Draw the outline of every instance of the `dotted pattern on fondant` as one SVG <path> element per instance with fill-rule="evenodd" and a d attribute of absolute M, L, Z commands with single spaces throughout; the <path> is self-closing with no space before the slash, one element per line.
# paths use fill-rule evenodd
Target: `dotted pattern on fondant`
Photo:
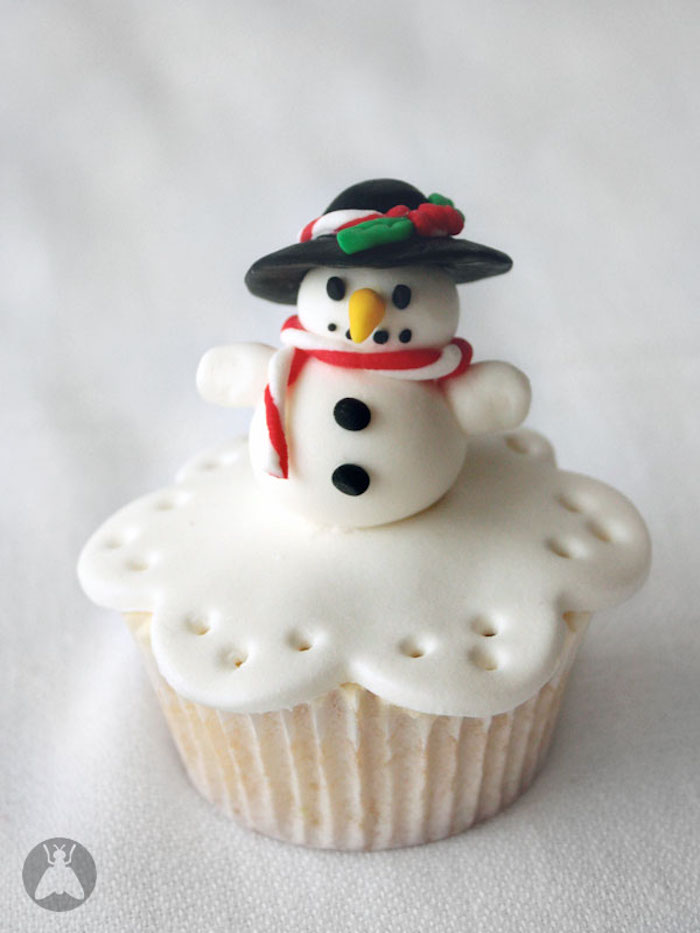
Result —
<path fill-rule="evenodd" d="M 427 713 L 485 717 L 511 709 L 535 693 L 551 676 L 580 615 L 620 602 L 640 585 L 648 570 L 650 549 L 646 527 L 626 498 L 600 482 L 557 469 L 549 442 L 531 430 L 473 439 L 459 480 L 443 499 L 422 513 L 389 525 L 349 530 L 320 527 L 267 501 L 252 476 L 245 439 L 199 454 L 180 471 L 175 485 L 134 501 L 109 519 L 88 542 L 79 561 L 79 577 L 90 598 L 117 611 L 152 611 L 153 651 L 164 678 L 185 698 L 226 710 L 255 713 L 294 706 L 346 682 L 355 682 L 395 704 Z"/>

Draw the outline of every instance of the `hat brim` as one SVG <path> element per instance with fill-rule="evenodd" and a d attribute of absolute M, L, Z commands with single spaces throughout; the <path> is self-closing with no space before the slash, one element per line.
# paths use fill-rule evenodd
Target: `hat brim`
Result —
<path fill-rule="evenodd" d="M 384 268 L 409 265 L 428 265 L 441 267 L 458 285 L 507 272 L 513 266 L 510 257 L 495 249 L 462 239 L 446 237 L 413 237 L 409 240 L 374 248 L 349 255 L 343 252 L 338 245 L 334 235 L 303 243 L 298 243 L 262 257 L 251 266 L 245 277 L 245 284 L 254 295 L 274 302 L 292 305 L 296 303 L 298 290 L 302 280 L 310 269 L 319 266 Z"/>

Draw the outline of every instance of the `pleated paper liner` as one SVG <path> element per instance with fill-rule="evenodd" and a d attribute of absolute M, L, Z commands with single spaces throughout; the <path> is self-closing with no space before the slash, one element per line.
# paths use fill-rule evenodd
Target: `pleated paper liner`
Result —
<path fill-rule="evenodd" d="M 483 718 L 423 714 L 392 705 L 357 684 L 345 684 L 318 698 L 286 710 L 249 714 L 224 712 L 183 699 L 167 683 L 157 669 L 150 645 L 150 613 L 126 615 L 127 623 L 144 654 L 147 667 L 186 770 L 199 793 L 246 827 L 291 843 L 343 850 L 373 850 L 421 844 L 459 833 L 508 807 L 530 784 L 546 758 L 570 667 L 590 617 L 585 613 L 568 614 L 569 631 L 556 674 L 532 697 L 509 712 Z"/>

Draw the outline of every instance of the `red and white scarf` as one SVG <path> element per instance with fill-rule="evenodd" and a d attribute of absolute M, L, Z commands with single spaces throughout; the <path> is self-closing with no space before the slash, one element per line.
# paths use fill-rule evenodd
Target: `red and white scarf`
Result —
<path fill-rule="evenodd" d="M 281 341 L 284 345 L 270 360 L 264 397 L 267 431 L 265 451 L 260 451 L 267 472 L 273 476 L 286 479 L 288 475 L 288 447 L 285 432 L 285 406 L 287 390 L 294 384 L 307 360 L 312 358 L 328 364 L 345 368 L 370 370 L 384 376 L 415 381 L 441 380 L 454 377 L 464 372 L 470 364 L 473 349 L 468 342 L 460 338 L 455 338 L 442 348 L 429 348 L 374 352 L 338 349 L 338 338 L 329 338 L 307 332 L 296 315 L 289 318 L 282 327 Z"/>

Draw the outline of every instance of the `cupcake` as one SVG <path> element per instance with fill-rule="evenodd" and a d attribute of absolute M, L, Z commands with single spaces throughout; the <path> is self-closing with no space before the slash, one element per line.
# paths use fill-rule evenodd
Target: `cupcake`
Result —
<path fill-rule="evenodd" d="M 207 401 L 255 407 L 249 435 L 193 457 L 170 486 L 128 505 L 105 523 L 87 543 L 79 560 L 80 582 L 93 601 L 122 612 L 140 648 L 187 773 L 198 790 L 226 813 L 250 828 L 289 842 L 334 849 L 379 849 L 425 843 L 460 832 L 507 807 L 527 788 L 545 760 L 570 668 L 593 611 L 620 603 L 642 583 L 648 569 L 650 548 L 644 523 L 627 499 L 598 481 L 557 469 L 551 445 L 540 434 L 519 427 L 529 408 L 530 390 L 526 376 L 505 362 L 472 362 L 472 347 L 456 335 L 459 313 L 456 285 L 508 271 L 512 262 L 503 252 L 460 238 L 464 217 L 445 196 L 424 194 L 404 182 L 382 179 L 349 187 L 302 230 L 297 243 L 262 258 L 250 268 L 245 281 L 254 295 L 297 307 L 282 327 L 280 350 L 253 343 L 220 347 L 205 354 L 196 378 Z"/>

